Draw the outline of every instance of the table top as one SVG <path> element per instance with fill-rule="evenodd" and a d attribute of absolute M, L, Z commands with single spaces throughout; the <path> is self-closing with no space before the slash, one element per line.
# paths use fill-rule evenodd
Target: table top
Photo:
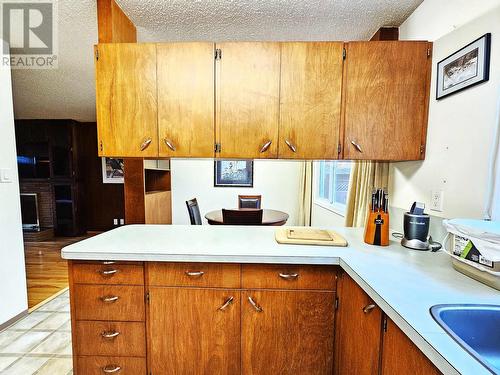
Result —
<path fill-rule="evenodd" d="M 262 225 L 272 225 L 277 226 L 284 225 L 290 216 L 285 212 L 277 210 L 267 209 L 263 209 L 263 214 Z M 220 210 L 216 210 L 208 212 L 205 216 L 209 224 L 214 225 L 219 225 L 223 224 L 222 209 Z M 250 210 L 248 209 L 240 209 L 243 210 Z"/>

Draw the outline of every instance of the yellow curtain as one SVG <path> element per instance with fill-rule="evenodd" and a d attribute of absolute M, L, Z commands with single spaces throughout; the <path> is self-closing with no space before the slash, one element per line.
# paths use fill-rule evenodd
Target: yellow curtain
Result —
<path fill-rule="evenodd" d="M 299 206 L 298 221 L 297 225 L 302 226 L 310 226 L 311 224 L 312 195 L 312 161 L 304 161 L 302 164 L 300 179 L 299 202 Z"/>
<path fill-rule="evenodd" d="M 351 171 L 346 208 L 345 225 L 348 227 L 360 227 L 364 226 L 371 198 L 371 193 L 374 188 L 388 188 L 389 163 L 385 162 L 361 161 L 354 161 Z"/>

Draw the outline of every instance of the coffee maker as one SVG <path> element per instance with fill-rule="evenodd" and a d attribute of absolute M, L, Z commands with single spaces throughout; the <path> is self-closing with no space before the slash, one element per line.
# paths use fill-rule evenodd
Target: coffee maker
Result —
<path fill-rule="evenodd" d="M 408 248 L 418 250 L 427 250 L 436 251 L 441 248 L 441 244 L 432 240 L 432 236 L 429 236 L 430 222 L 430 216 L 424 212 L 425 204 L 417 202 L 414 202 L 409 212 L 405 212 L 403 223 L 404 234 L 401 240 L 401 245 Z"/>

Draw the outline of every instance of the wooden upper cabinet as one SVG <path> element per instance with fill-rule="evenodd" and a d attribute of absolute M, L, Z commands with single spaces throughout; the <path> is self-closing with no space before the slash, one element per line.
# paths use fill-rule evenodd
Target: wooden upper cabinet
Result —
<path fill-rule="evenodd" d="M 337 316 L 336 333 L 336 369 L 335 374 L 340 375 L 346 374 L 369 375 L 377 375 L 379 372 L 379 362 L 381 337 L 382 315 L 382 311 L 356 283 L 354 280 L 344 273 L 340 279 L 338 291 L 339 295 L 339 304 Z"/>
<path fill-rule="evenodd" d="M 431 375 L 437 375 L 441 373 L 434 365 L 402 331 L 396 326 L 392 320 L 386 317 L 387 321 L 383 339 L 382 360 L 382 375 L 389 375 L 393 374 L 404 375 L 422 374 Z"/>
<path fill-rule="evenodd" d="M 158 157 L 157 99 L 156 52 L 156 44 L 114 43 L 112 44 L 100 44 L 96 46 L 96 101 L 98 132 L 98 148 L 100 156 L 142 157 Z"/>
<path fill-rule="evenodd" d="M 148 325 L 149 338 L 148 349 L 150 371 L 154 374 L 190 374 L 195 375 L 212 374 L 231 375 L 240 374 L 240 292 L 235 290 L 180 288 L 170 288 L 152 287 L 150 291 L 150 301 Z"/>
<path fill-rule="evenodd" d="M 242 292 L 242 318 L 242 374 L 249 375 L 300 374 L 318 374 L 332 375 L 333 366 L 334 324 L 334 304 L 335 292 L 301 291 L 277 291 L 249 290 Z"/>
<path fill-rule="evenodd" d="M 345 116 L 344 159 L 399 160 L 414 160 L 423 159 L 424 155 L 426 135 L 431 65 L 431 52 L 432 44 L 427 42 L 399 41 L 385 41 L 381 42 L 351 42 L 347 44 L 347 56 L 344 67 L 344 104 Z"/>
<path fill-rule="evenodd" d="M 159 157 L 214 157 L 214 43 L 164 43 L 157 45 L 158 104 Z"/>
<path fill-rule="evenodd" d="M 246 158 L 250 159 L 265 158 L 276 158 L 278 154 L 279 89 L 280 73 L 280 43 L 241 42 L 235 43 L 217 43 L 216 48 L 221 50 L 221 58 L 216 61 L 216 101 L 217 105 L 216 114 L 216 140 L 221 146 L 221 152 L 216 154 L 218 158 Z"/>
<path fill-rule="evenodd" d="M 281 79 L 280 102 L 279 158 L 314 159 L 338 159 L 338 151 L 341 113 L 342 74 L 343 64 L 343 42 L 288 42 L 281 45 Z"/>

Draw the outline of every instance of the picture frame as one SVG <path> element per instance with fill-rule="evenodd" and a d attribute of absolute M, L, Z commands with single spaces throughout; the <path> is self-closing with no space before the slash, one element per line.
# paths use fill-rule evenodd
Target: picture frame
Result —
<path fill-rule="evenodd" d="M 491 39 L 491 33 L 487 33 L 462 48 L 444 59 L 438 62 L 437 67 L 436 98 L 438 100 L 489 80 Z"/>
<path fill-rule="evenodd" d="M 114 158 L 102 157 L 102 175 L 104 184 L 111 184 L 109 183 L 115 184 L 124 183 L 124 166 L 123 159 Z"/>
<path fill-rule="evenodd" d="M 253 187 L 253 160 L 216 160 L 214 163 L 214 187 Z"/>

